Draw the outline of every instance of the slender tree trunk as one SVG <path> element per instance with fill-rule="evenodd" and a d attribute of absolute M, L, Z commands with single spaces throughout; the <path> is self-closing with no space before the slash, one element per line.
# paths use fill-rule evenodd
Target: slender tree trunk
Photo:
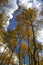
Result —
<path fill-rule="evenodd" d="M 25 50 L 23 53 L 24 65 L 25 65 Z"/>
<path fill-rule="evenodd" d="M 38 64 L 36 62 L 35 53 L 36 55 L 36 47 L 35 36 L 34 27 L 32 22 L 34 21 L 29 20 L 31 21 L 31 25 L 33 33 L 33 37 L 34 49 L 33 55 L 34 59 L 34 65 Z"/>
<path fill-rule="evenodd" d="M 32 61 L 32 57 L 31 59 L 32 55 L 32 54 L 30 50 L 30 44 L 29 40 L 30 42 L 29 38 L 28 29 L 29 25 L 27 23 L 27 34 L 28 46 L 28 53 L 29 61 L 29 65 L 31 65 Z"/>
<path fill-rule="evenodd" d="M 39 54 L 38 56 L 38 65 L 39 65 Z"/>
<path fill-rule="evenodd" d="M 37 48 L 37 65 L 39 65 L 39 52 Z"/>
<path fill-rule="evenodd" d="M 28 60 L 29 64 L 30 65 L 31 61 L 30 63 L 30 55 L 29 50 L 30 52 L 29 47 L 29 40 L 28 29 L 28 23 L 27 26 L 27 35 L 28 47 L 28 54 L 29 62 Z"/>
<path fill-rule="evenodd" d="M 20 40 L 19 51 L 19 65 L 22 65 L 21 54 L 21 38 Z"/>
<path fill-rule="evenodd" d="M 19 65 L 21 65 L 21 61 L 22 63 L 21 58 L 21 54 L 20 56 L 21 53 L 20 48 L 19 46 Z"/>

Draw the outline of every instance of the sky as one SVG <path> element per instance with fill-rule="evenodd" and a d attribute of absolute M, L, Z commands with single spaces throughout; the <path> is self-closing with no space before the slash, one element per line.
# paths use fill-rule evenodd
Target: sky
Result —
<path fill-rule="evenodd" d="M 25 6 L 26 8 L 33 8 L 33 7 L 36 7 L 38 9 L 38 15 L 37 15 L 38 17 L 37 17 L 37 20 L 41 20 L 43 17 L 42 16 L 39 16 L 40 12 L 43 6 L 40 5 L 42 4 L 43 0 L 15 0 L 16 3 L 15 6 L 17 6 L 16 10 L 14 11 L 14 13 L 13 13 L 13 18 L 12 19 L 11 18 L 9 22 L 10 22 L 10 24 L 9 26 L 8 29 L 11 29 L 12 30 L 12 29 L 15 29 L 16 26 L 17 26 L 17 21 L 15 20 L 16 15 L 22 12 L 22 10 L 20 9 L 16 13 L 16 10 L 19 8 L 19 6 L 22 6 L 22 5 Z M 38 32 L 37 32 L 37 38 L 36 38 L 39 43 L 41 43 L 43 45 L 43 27 L 42 28 L 40 28 L 40 30 L 38 30 Z M 41 53 L 38 54 L 41 55 Z M 42 56 L 43 56 L 43 53 Z M 18 5 L 20 5 L 18 6 Z"/>
<path fill-rule="evenodd" d="M 19 6 L 22 6 L 22 5 L 28 9 L 28 8 L 33 8 L 34 7 L 38 9 L 38 14 L 37 15 L 38 17 L 37 17 L 37 20 L 41 20 L 41 18 L 43 18 L 43 17 L 39 16 L 39 14 L 43 6 L 41 6 L 43 2 L 43 0 L 13 0 L 13 1 L 12 0 L 8 0 L 8 3 L 6 5 L 2 6 L 2 8 L 0 7 L 0 13 L 3 13 L 3 11 L 6 11 L 4 12 L 4 16 L 6 18 L 7 16 L 9 16 L 9 19 L 7 21 L 6 25 L 3 26 L 4 28 L 7 31 L 7 29 L 10 29 L 10 30 L 15 29 L 16 26 L 17 26 L 18 23 L 17 23 L 17 21 L 15 20 L 15 17 L 22 12 L 22 9 L 19 9 Z M 43 27 L 39 29 L 37 32 L 37 41 L 43 45 Z M 3 46 L 2 47 L 0 47 L 1 54 L 4 51 L 4 47 Z M 41 56 L 41 53 L 38 54 Z M 43 56 L 43 53 L 42 53 L 42 56 Z M 17 59 L 15 60 L 16 61 Z M 17 10 L 19 10 L 17 11 Z M 26 42 L 26 43 L 28 43 Z M 18 48 L 17 48 L 18 49 Z M 43 51 L 42 51 L 43 52 Z"/>
<path fill-rule="evenodd" d="M 6 5 L 3 5 L 2 7 L 0 7 L 0 13 L 3 13 L 4 10 L 4 17 L 5 17 L 5 20 L 7 16 L 9 16 L 8 20 L 7 20 L 7 23 L 5 25 L 3 25 L 4 28 L 7 31 L 9 28 L 10 30 L 15 29 L 16 26 L 17 26 L 18 23 L 17 23 L 17 21 L 15 20 L 15 17 L 17 16 L 17 14 L 20 14 L 22 12 L 22 9 L 19 9 L 19 6 L 21 6 L 21 7 L 23 6 L 26 7 L 28 9 L 28 8 L 34 8 L 35 7 L 38 10 L 38 13 L 37 13 L 37 20 L 40 20 L 43 19 L 43 16 L 38 15 L 40 14 L 40 11 L 42 10 L 43 6 L 42 4 L 43 4 L 43 0 L 14 0 L 12 1 L 12 0 L 8 0 L 8 3 Z M 37 32 L 37 39 L 40 42 L 43 41 L 43 27 L 42 27 L 41 31 L 40 30 Z M 39 33 L 39 32 L 41 32 Z M 43 44 L 43 42 L 42 43 Z M 18 10 L 18 11 L 17 11 Z M 42 32 L 41 31 L 42 31 Z M 38 35 L 39 34 L 39 35 Z"/>
<path fill-rule="evenodd" d="M 11 1 L 13 0 L 8 0 L 8 3 L 7 4 L 0 7 L 0 13 L 3 13 L 4 10 L 4 17 L 7 18 L 5 17 L 9 16 L 9 20 L 8 18 L 6 25 L 3 25 L 3 26 L 5 29 L 6 31 L 8 26 L 10 29 L 14 29 L 14 27 L 15 27 L 17 23 L 14 18 L 15 18 L 16 13 L 15 15 L 16 10 L 18 10 L 19 6 L 23 6 L 27 8 L 27 9 L 30 8 L 36 7 L 39 11 L 41 10 L 42 6 L 41 7 L 42 1 L 43 0 L 15 0 Z M 19 11 L 20 13 L 20 10 Z"/>
<path fill-rule="evenodd" d="M 12 5 L 12 7 L 14 7 L 13 16 L 12 13 L 10 13 L 11 16 L 10 16 L 10 24 L 9 27 L 8 27 L 9 29 L 14 29 L 16 27 L 17 24 L 17 22 L 15 21 L 15 19 L 14 19 L 18 12 L 15 14 L 16 11 L 19 7 L 18 7 L 18 4 L 20 6 L 24 5 L 25 7 L 27 7 L 27 8 L 32 8 L 32 7 L 35 7 L 38 8 L 39 10 L 41 10 L 41 6 L 40 6 L 42 1 L 41 0 L 38 0 L 36 1 L 36 0 L 14 0 L 14 3 L 10 0 L 12 2 L 12 4 L 15 4 L 15 5 Z M 13 8 L 11 8 L 12 10 Z M 9 11 L 10 11 L 10 8 Z M 20 9 L 19 12 L 20 12 Z M 34 5 L 34 6 L 33 6 Z M 15 6 L 15 7 L 14 6 Z"/>
<path fill-rule="evenodd" d="M 22 5 L 28 9 L 28 8 L 33 8 L 34 7 L 38 9 L 38 13 L 37 16 L 38 16 L 37 18 L 37 20 L 40 20 L 41 17 L 39 16 L 39 14 L 42 8 L 43 7 L 42 4 L 43 3 L 43 0 L 13 0 L 13 1 L 12 0 L 8 0 L 8 3 L 5 5 L 2 6 L 2 8 L 0 7 L 0 13 L 3 13 L 4 10 L 4 16 L 6 18 L 7 16 L 9 16 L 9 19 L 7 21 L 6 25 L 3 25 L 4 28 L 7 31 L 7 29 L 11 29 L 12 30 L 12 29 L 15 29 L 15 27 L 17 26 L 18 23 L 17 23 L 17 21 L 15 21 L 15 18 L 17 14 L 18 14 L 22 12 L 22 9 L 19 9 L 19 6 L 22 6 Z M 41 28 L 42 29 L 37 32 L 37 40 L 43 44 L 43 28 Z M 19 10 L 18 9 L 19 9 Z M 18 10 L 18 11 L 17 10 Z M 17 11 L 17 12 L 16 11 Z M 43 18 L 43 17 L 42 17 Z"/>
<path fill-rule="evenodd" d="M 22 6 L 22 5 L 25 6 L 26 8 L 33 8 L 34 7 L 38 9 L 37 20 L 40 20 L 43 19 L 43 16 L 39 16 L 40 12 L 43 6 L 41 6 L 42 5 L 43 0 L 14 0 L 15 1 L 15 10 L 14 10 L 13 15 L 11 14 L 13 17 L 12 16 L 9 22 L 10 23 L 8 27 L 8 29 L 11 29 L 12 30 L 12 29 L 15 29 L 16 26 L 17 26 L 18 23 L 17 23 L 17 21 L 15 20 L 15 17 L 17 16 L 17 14 L 21 13 L 22 11 L 20 8 L 16 13 L 16 10 L 19 8 L 19 6 Z M 41 28 L 42 29 L 37 32 L 37 41 L 42 43 L 43 46 L 43 28 Z M 18 5 L 20 5 L 18 6 Z M 17 8 L 16 7 L 17 7 Z"/>

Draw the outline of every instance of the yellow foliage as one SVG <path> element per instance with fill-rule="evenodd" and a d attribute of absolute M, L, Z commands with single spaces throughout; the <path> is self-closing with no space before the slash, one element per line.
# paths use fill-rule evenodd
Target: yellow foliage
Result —
<path fill-rule="evenodd" d="M 25 43 L 21 43 L 20 48 L 20 50 L 28 50 L 28 47 Z"/>
<path fill-rule="evenodd" d="M 8 3 L 8 0 L 0 0 L 0 4 L 4 4 Z"/>
<path fill-rule="evenodd" d="M 36 10 L 34 9 L 27 9 L 29 10 L 24 10 L 22 13 L 17 16 L 16 15 L 16 20 L 19 22 L 24 22 L 28 24 L 31 24 L 31 20 L 32 21 L 37 17 L 36 14 Z"/>
<path fill-rule="evenodd" d="M 23 27 L 22 24 L 18 24 L 18 25 L 15 30 L 17 32 L 20 34 L 22 34 L 23 30 L 22 31 Z"/>

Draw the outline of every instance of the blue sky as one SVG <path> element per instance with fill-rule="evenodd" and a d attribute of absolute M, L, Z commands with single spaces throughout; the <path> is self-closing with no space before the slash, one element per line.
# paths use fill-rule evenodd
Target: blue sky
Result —
<path fill-rule="evenodd" d="M 7 25 L 4 25 L 5 30 L 8 29 L 12 30 L 13 28 L 14 30 L 17 25 L 18 24 L 16 20 L 15 22 L 15 19 L 16 15 L 21 13 L 22 11 L 22 9 L 19 9 L 19 6 L 23 7 L 22 6 L 22 5 L 27 8 L 34 8 L 32 7 L 38 8 L 36 9 L 40 12 L 43 7 L 42 3 L 43 5 L 43 0 L 15 0 L 11 1 L 13 0 L 8 0 L 8 3 L 7 4 L 2 6 L 1 8 L 0 6 L 0 13 L 3 13 L 4 10 L 4 14 L 5 20 L 8 15 L 9 17 L 9 18 L 6 24 Z M 41 34 L 42 34 L 42 33 L 41 32 L 39 37 L 38 39 L 39 41 L 43 41 L 41 40 L 42 38 L 43 39 L 43 35 L 42 36 Z M 39 19 L 40 20 L 39 16 L 37 19 Z M 40 13 L 36 14 L 39 15 L 39 14 Z M 40 37 L 41 37 L 41 39 L 39 39 Z M 17 12 L 17 10 L 18 10 L 18 11 Z M 43 29 L 42 31 L 43 32 Z"/>
<path fill-rule="evenodd" d="M 38 10 L 40 12 L 43 6 L 40 5 L 43 3 L 43 0 L 14 0 L 14 3 L 11 0 L 9 1 L 11 3 L 7 5 L 10 5 L 11 4 L 12 6 L 8 8 L 9 10 L 8 10 L 10 12 L 11 9 L 11 13 L 8 14 L 10 15 L 9 23 L 10 23 L 9 26 L 7 27 L 7 29 L 13 30 L 12 29 L 15 29 L 15 27 L 18 25 L 18 22 L 15 19 L 16 16 L 22 12 L 22 9 L 21 8 L 19 9 L 19 6 L 22 6 L 22 3 L 24 6 L 28 8 L 36 7 Z M 40 41 L 43 41 L 43 34 L 41 36 L 37 37 L 37 39 L 39 43 Z M 38 13 L 38 18 L 36 19 L 41 20 L 41 18 L 43 19 L 43 16 L 39 16 L 39 13 Z M 15 5 L 12 5 L 13 4 L 15 3 Z M 43 28 L 41 24 L 41 27 Z M 40 34 L 38 33 L 40 35 L 41 33 Z M 32 3 L 30 4 L 30 3 Z M 18 6 L 18 5 L 20 5 Z M 14 8 L 16 8 L 14 9 Z M 13 11 L 13 10 L 15 10 Z M 43 32 L 43 30 L 42 31 Z M 10 1 L 11 1 L 11 2 Z M 28 6 L 27 5 L 28 5 Z M 41 37 L 41 38 L 40 37 Z M 39 38 L 40 38 L 40 39 Z"/>
<path fill-rule="evenodd" d="M 12 30 L 12 29 L 15 29 L 16 26 L 17 26 L 17 21 L 15 20 L 15 18 L 17 14 L 20 13 L 22 11 L 20 10 L 16 12 L 16 9 L 15 12 L 13 13 L 13 18 L 12 19 L 10 19 L 10 25 L 9 25 L 8 29 L 11 29 Z M 28 3 L 26 5 L 28 4 L 29 5 L 29 3 L 28 2 L 29 0 L 26 1 L 26 0 L 23 1 L 23 0 L 17 0 L 17 1 L 20 1 L 17 3 L 22 4 L 24 2 L 25 3 L 25 1 Z M 37 0 L 39 3 L 42 2 L 43 0 Z M 39 5 L 35 3 L 36 5 Z M 33 0 L 30 1 L 33 1 Z M 34 3 L 32 2 L 32 3 Z M 19 2 L 20 2 L 20 3 Z M 17 5 L 17 4 L 16 5 Z M 31 7 L 31 6 L 30 6 Z"/>
<path fill-rule="evenodd" d="M 20 9 L 17 11 L 15 10 L 13 14 L 13 18 L 12 19 L 11 18 L 9 22 L 10 22 L 10 25 L 8 26 L 8 29 L 12 30 L 12 29 L 15 29 L 15 28 L 17 26 L 18 23 L 17 23 L 17 21 L 15 20 L 15 17 L 17 16 L 17 14 L 20 14 L 22 12 L 22 9 Z M 37 0 L 38 2 L 37 4 L 35 3 L 35 6 L 38 5 L 38 3 L 42 3 L 43 2 L 43 0 Z M 27 4 L 28 4 L 29 7 L 32 7 L 34 5 L 32 4 L 32 6 L 31 5 L 29 6 L 29 3 L 26 4 L 27 7 Z M 19 6 L 20 4 L 22 4 L 22 2 L 23 0 L 20 0 Z M 41 7 L 40 6 L 37 6 L 37 7 L 40 10 Z M 43 6 L 42 6 L 43 7 Z M 39 37 L 40 38 L 40 37 Z M 39 40 L 39 39 L 38 40 Z M 40 42 L 40 41 L 39 41 Z M 17 50 L 17 49 L 16 49 Z M 40 54 L 41 55 L 41 54 Z"/>
<path fill-rule="evenodd" d="M 40 5 L 43 3 L 43 0 L 15 0 L 11 1 L 13 0 L 8 0 L 8 5 L 7 3 L 4 7 L 3 5 L 2 8 L 0 6 L 0 13 L 3 13 L 4 10 L 4 14 L 5 20 L 8 15 L 9 17 L 9 18 L 6 25 L 4 25 L 5 29 L 11 29 L 9 30 L 15 29 L 15 28 L 18 24 L 18 23 L 15 19 L 16 16 L 22 12 L 22 11 L 21 7 L 19 10 L 19 6 L 20 6 L 24 5 L 25 7 L 30 8 L 35 7 L 40 11 L 43 6 Z M 42 29 L 39 31 L 38 32 L 39 36 L 36 38 L 40 41 L 38 42 L 42 42 L 43 45 L 43 26 Z M 16 49 L 16 53 L 18 51 L 17 48 L 18 50 L 18 46 Z M 27 43 L 25 44 L 28 44 L 27 41 L 22 40 L 25 42 Z M 23 58 L 28 58 L 26 56 Z M 41 56 L 41 52 L 39 55 Z M 38 19 L 40 19 L 39 17 Z M 40 35 L 39 33 L 40 31 Z M 30 1 L 31 1 L 31 2 L 30 3 Z M 18 11 L 17 12 L 17 10 L 18 10 Z M 20 41 L 19 42 L 20 44 Z M 42 50 L 42 52 L 43 52 L 43 51 Z M 43 57 L 43 54 L 42 55 Z"/>
<path fill-rule="evenodd" d="M 7 15 L 9 17 L 7 22 L 6 25 L 2 26 L 7 30 L 8 25 L 9 27 L 9 29 L 14 29 L 17 24 L 17 23 L 14 19 L 16 14 L 17 14 L 16 10 L 18 10 L 19 6 L 23 6 L 22 5 L 27 8 L 31 8 L 35 7 L 36 8 L 40 11 L 43 6 L 41 6 L 43 0 L 15 0 L 11 1 L 13 0 L 8 0 L 8 3 L 7 4 L 2 6 L 1 8 L 0 6 L 0 13 L 3 13 L 4 10 L 4 16 L 6 20 Z M 20 13 L 20 10 L 19 11 Z M 9 21 L 10 21 L 10 22 L 9 23 Z"/>
<path fill-rule="evenodd" d="M 11 29 L 15 29 L 15 28 L 18 24 L 19 23 L 15 20 L 16 16 L 22 12 L 22 11 L 21 7 L 19 10 L 14 12 L 12 20 L 11 18 L 9 22 L 10 22 L 10 24 L 8 28 L 8 29 L 13 30 Z"/>

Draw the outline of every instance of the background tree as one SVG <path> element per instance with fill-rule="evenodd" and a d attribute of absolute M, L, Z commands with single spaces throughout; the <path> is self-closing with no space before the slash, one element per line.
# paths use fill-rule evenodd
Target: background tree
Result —
<path fill-rule="evenodd" d="M 30 61 L 35 64 L 34 65 L 38 64 L 37 63 L 37 61 L 36 56 L 38 58 L 36 55 L 37 52 L 38 54 L 36 47 L 37 47 L 36 44 L 36 39 L 35 35 L 34 24 L 36 22 L 34 22 L 37 17 L 37 13 L 36 9 L 27 9 L 29 10 L 23 9 L 24 11 L 16 17 L 16 20 L 19 22 L 19 26 L 21 24 L 23 26 L 25 27 L 23 28 L 19 29 L 20 32 L 21 30 L 22 29 L 23 31 L 23 33 L 21 32 L 23 36 L 24 34 L 25 34 L 25 37 L 27 35 L 27 39 L 25 40 L 28 40 L 28 48 L 32 49 L 31 48 L 29 45 L 29 44 L 33 47 L 32 50 L 33 51 L 30 51 L 31 56 L 33 57 L 30 59 L 34 61 Z M 26 34 L 25 33 L 26 31 L 28 33 Z M 25 24 L 27 25 L 25 26 L 24 26 Z M 24 39 L 23 37 L 24 36 L 21 37 Z M 25 32 L 24 31 L 25 29 Z M 29 51 L 29 50 L 28 49 L 28 51 Z M 33 58 L 34 59 L 32 59 L 32 58 Z"/>
<path fill-rule="evenodd" d="M 4 18 L 4 10 L 3 13 L 0 13 L 0 65 L 23 65 L 23 58 L 24 60 L 24 65 L 27 63 L 25 62 L 27 59 L 27 62 L 28 60 L 27 65 L 38 65 L 43 64 L 43 61 L 42 63 L 43 60 L 42 61 L 43 58 L 43 57 L 39 55 L 40 51 L 42 54 L 42 49 L 43 51 L 41 43 L 40 46 L 36 41 L 35 31 L 36 29 L 34 28 L 36 25 L 33 24 L 35 23 L 36 24 L 37 23 L 37 26 L 39 25 L 39 23 L 35 22 L 37 21 L 35 21 L 37 17 L 37 13 L 36 9 L 32 9 L 28 8 L 30 9 L 24 9 L 24 7 L 22 13 L 16 16 L 16 20 L 18 21 L 18 24 L 16 28 L 14 29 L 16 30 L 8 30 L 6 31 L 3 29 L 6 24 L 7 20 L 8 22 L 9 16 L 5 16 Z M 8 2 L 8 0 L 0 0 L 0 5 L 1 7 L 7 4 Z M 17 48 L 18 53 L 14 51 L 17 51 L 15 49 Z M 25 40 L 26 42 L 22 42 L 22 40 Z M 29 57 L 26 59 L 25 56 Z M 43 12 L 43 11 L 40 13 L 41 15 Z M 20 40 L 19 44 L 18 41 L 18 40 Z M 41 22 L 43 23 L 43 19 Z M 27 42 L 29 43 L 28 44 L 27 46 Z M 38 27 L 36 27 L 37 29 Z"/>

